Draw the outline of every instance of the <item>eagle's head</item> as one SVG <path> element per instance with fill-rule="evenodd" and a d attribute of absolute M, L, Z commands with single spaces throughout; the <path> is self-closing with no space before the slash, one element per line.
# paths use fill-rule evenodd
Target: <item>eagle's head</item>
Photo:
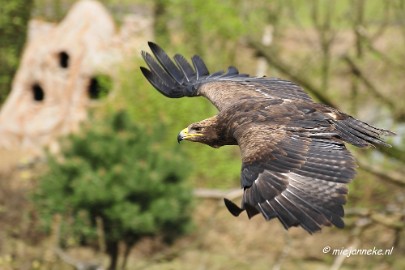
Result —
<path fill-rule="evenodd" d="M 208 145 L 212 147 L 217 148 L 226 144 L 230 144 L 224 138 L 225 135 L 221 128 L 218 124 L 217 117 L 216 116 L 191 124 L 186 128 L 181 131 L 180 132 L 177 137 L 177 141 L 180 143 L 183 140 L 187 140 L 189 141 L 202 143 Z"/>

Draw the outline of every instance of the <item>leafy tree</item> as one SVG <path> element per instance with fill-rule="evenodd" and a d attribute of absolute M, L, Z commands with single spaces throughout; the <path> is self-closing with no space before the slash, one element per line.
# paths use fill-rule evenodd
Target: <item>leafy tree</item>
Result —
<path fill-rule="evenodd" d="M 167 48 L 172 44 L 176 44 L 177 51 L 183 45 L 182 52 L 188 51 L 204 58 L 209 65 L 211 61 L 218 63 L 231 63 L 235 61 L 235 56 L 238 52 L 236 44 L 239 39 L 247 34 L 252 35 L 258 32 L 265 14 L 261 14 L 261 9 L 257 8 L 255 3 L 246 3 L 240 0 L 225 0 L 221 1 L 211 0 L 197 0 L 193 1 L 181 0 L 154 0 L 154 25 L 156 40 L 159 44 Z M 244 11 L 255 8 L 254 15 Z M 215 57 L 208 57 L 215 54 Z"/>
<path fill-rule="evenodd" d="M 13 0 L 11 1 L 2 1 L 0 5 L 0 81 L 0 102 L 4 101 L 4 100 L 11 88 L 11 83 L 18 66 L 19 60 L 25 42 L 28 23 L 30 17 L 31 9 L 33 5 L 33 0 Z"/>
<path fill-rule="evenodd" d="M 170 242 L 187 231 L 190 226 L 191 200 L 191 190 L 183 180 L 187 170 L 186 161 L 178 156 L 171 155 L 175 151 L 163 152 L 159 141 L 163 129 L 159 124 L 159 130 L 146 130 L 132 123 L 126 113 L 120 112 L 104 121 L 96 120 L 79 135 L 72 135 L 63 148 L 63 160 L 54 156 L 49 156 L 49 169 L 43 176 L 34 195 L 39 214 L 45 226 L 49 230 L 54 214 L 61 214 L 65 221 L 61 226 L 62 244 L 73 236 L 76 242 L 85 245 L 95 244 L 97 239 L 97 220 L 102 220 L 106 250 L 110 257 L 110 269 L 116 269 L 118 257 L 118 245 L 121 240 L 126 244 L 127 250 L 124 260 L 124 265 L 129 251 L 137 241 L 146 236 L 159 236 L 165 241 Z"/>

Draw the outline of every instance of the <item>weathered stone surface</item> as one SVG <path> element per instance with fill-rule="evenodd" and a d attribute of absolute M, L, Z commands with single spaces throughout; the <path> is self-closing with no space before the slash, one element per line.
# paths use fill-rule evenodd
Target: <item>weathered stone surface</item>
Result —
<path fill-rule="evenodd" d="M 0 149 L 13 149 L 40 156 L 44 145 L 50 146 L 52 150 L 57 150 L 56 137 L 76 131 L 82 121 L 86 119 L 88 107 L 94 97 L 90 92 L 94 86 L 94 79 L 97 74 L 108 74 L 115 71 L 112 67 L 139 48 L 140 40 L 133 37 L 142 32 L 142 43 L 146 44 L 145 39 L 151 39 L 152 32 L 143 30 L 150 27 L 148 22 L 137 23 L 131 22 L 131 18 L 123 22 L 130 25 L 117 33 L 112 18 L 104 7 L 96 1 L 90 0 L 76 2 L 65 18 L 58 25 L 42 22 L 32 21 L 29 36 L 19 69 L 14 79 L 11 93 L 0 111 Z"/>

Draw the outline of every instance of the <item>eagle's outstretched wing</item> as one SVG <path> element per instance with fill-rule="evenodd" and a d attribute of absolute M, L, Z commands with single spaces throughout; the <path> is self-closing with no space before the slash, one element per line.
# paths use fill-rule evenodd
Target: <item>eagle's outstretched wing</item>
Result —
<path fill-rule="evenodd" d="M 203 60 L 198 55 L 191 58 L 193 66 L 182 56 L 177 53 L 173 58 L 175 62 L 155 43 L 149 42 L 149 46 L 155 58 L 148 53 L 143 51 L 142 55 L 149 68 L 141 67 L 141 71 L 151 84 L 160 92 L 164 95 L 171 98 L 202 96 L 207 98 L 220 110 L 239 101 L 242 98 L 256 97 L 290 99 L 299 99 L 312 101 L 310 97 L 303 91 L 301 87 L 289 81 L 275 78 L 257 77 L 251 77 L 246 74 L 240 74 L 238 70 L 234 67 L 229 67 L 227 72 L 220 71 L 210 74 Z"/>
<path fill-rule="evenodd" d="M 231 202 L 226 200 L 227 207 L 234 215 L 238 215 L 242 210 L 246 210 L 249 217 L 261 212 L 266 219 L 278 218 L 287 230 L 291 226 L 301 226 L 310 233 L 320 230 L 323 225 L 329 226 L 333 224 L 341 229 L 344 225 L 342 218 L 344 214 L 343 206 L 347 192 L 346 184 L 355 176 L 355 162 L 351 155 L 342 143 L 336 140 L 286 131 L 285 129 L 271 130 L 262 125 L 253 125 L 242 137 L 239 144 L 242 154 L 243 162 L 241 176 L 241 182 L 244 189 L 244 195 L 242 201 L 242 206 L 240 210 Z"/>
<path fill-rule="evenodd" d="M 250 217 L 261 212 L 266 219 L 278 218 L 286 229 L 292 226 L 301 226 L 310 233 L 320 230 L 323 225 L 334 225 L 340 228 L 344 226 L 342 218 L 344 214 L 343 205 L 346 199 L 347 189 L 346 185 L 355 177 L 355 160 L 342 142 L 347 141 L 359 147 L 366 147 L 372 145 L 390 146 L 380 138 L 384 135 L 393 135 L 389 131 L 376 128 L 322 104 L 310 103 L 303 101 L 290 102 L 271 100 L 256 106 L 253 100 L 240 105 L 239 111 L 243 111 L 245 107 L 255 107 L 255 115 L 259 116 L 248 121 L 236 120 L 242 123 L 235 126 L 233 132 L 241 151 L 242 162 L 241 185 L 244 190 L 241 208 L 225 198 L 225 203 L 229 211 L 237 217 L 244 209 Z M 234 119 L 241 119 L 237 114 Z"/>

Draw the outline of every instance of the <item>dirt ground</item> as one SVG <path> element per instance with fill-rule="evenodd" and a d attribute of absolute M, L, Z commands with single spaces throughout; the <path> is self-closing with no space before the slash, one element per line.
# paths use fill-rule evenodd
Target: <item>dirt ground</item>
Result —
<path fill-rule="evenodd" d="M 346 229 L 326 228 L 312 236 L 300 228 L 292 228 L 287 232 L 277 220 L 267 222 L 259 215 L 250 220 L 245 215 L 235 218 L 225 208 L 222 201 L 206 199 L 197 199 L 194 215 L 194 229 L 191 234 L 179 240 L 172 246 L 163 246 L 159 242 L 146 239 L 135 246 L 131 253 L 127 264 L 129 269 L 212 269 L 216 270 L 229 269 L 386 269 L 405 269 L 405 247 L 403 230 L 399 236 L 396 231 L 385 226 L 372 223 L 361 217 L 346 217 Z M 0 180 L 0 269 L 73 269 L 59 258 L 53 246 L 54 237 L 41 234 L 37 229 L 37 219 L 27 197 L 32 186 L 32 177 L 25 168 L 20 169 L 8 174 L 4 172 Z M 108 258 L 89 249 L 76 247 L 67 250 L 67 254 L 76 260 L 89 262 L 97 260 L 107 266 Z M 360 255 L 353 252 L 369 251 L 370 255 Z M 389 254 L 377 255 L 379 248 L 385 253 L 387 249 Z M 350 247 L 356 250 L 348 254 Z"/>

